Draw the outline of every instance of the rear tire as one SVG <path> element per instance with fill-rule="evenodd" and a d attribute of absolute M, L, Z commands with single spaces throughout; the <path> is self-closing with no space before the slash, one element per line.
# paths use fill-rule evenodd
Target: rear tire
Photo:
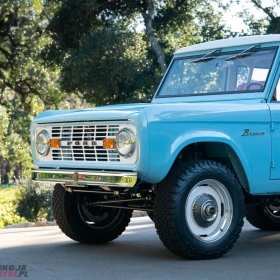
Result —
<path fill-rule="evenodd" d="M 220 257 L 233 247 L 239 236 L 243 225 L 244 209 L 244 199 L 241 185 L 233 173 L 226 167 L 219 163 L 207 160 L 187 162 L 173 167 L 165 179 L 159 184 L 155 194 L 154 209 L 154 220 L 157 231 L 161 240 L 168 250 L 179 256 L 188 259 L 208 259 Z"/>
<path fill-rule="evenodd" d="M 88 195 L 67 192 L 60 184 L 56 184 L 53 193 L 53 210 L 55 219 L 62 232 L 72 239 L 82 243 L 105 243 L 115 239 L 125 231 L 127 225 L 129 224 L 132 214 L 132 210 L 126 210 L 110 208 L 94 207 L 89 205 Z"/>
<path fill-rule="evenodd" d="M 267 206 L 261 205 L 247 205 L 245 211 L 245 215 L 250 224 L 257 228 L 264 230 L 280 230 L 280 201 L 276 202 L 278 203 L 274 203 Z"/>

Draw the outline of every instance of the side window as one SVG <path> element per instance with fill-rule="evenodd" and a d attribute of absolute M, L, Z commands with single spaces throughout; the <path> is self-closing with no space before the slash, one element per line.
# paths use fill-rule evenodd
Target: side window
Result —
<path fill-rule="evenodd" d="M 280 77 L 279 79 L 275 90 L 271 101 L 273 102 L 278 101 L 279 103 L 280 99 Z"/>

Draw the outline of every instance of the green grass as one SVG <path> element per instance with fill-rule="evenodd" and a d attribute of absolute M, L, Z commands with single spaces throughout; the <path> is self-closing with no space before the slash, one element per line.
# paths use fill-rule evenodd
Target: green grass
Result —
<path fill-rule="evenodd" d="M 16 198 L 17 186 L 11 185 L 0 185 L 0 228 L 3 228 L 8 225 L 22 222 L 26 222 L 26 219 L 20 217 L 16 212 L 17 203 Z"/>

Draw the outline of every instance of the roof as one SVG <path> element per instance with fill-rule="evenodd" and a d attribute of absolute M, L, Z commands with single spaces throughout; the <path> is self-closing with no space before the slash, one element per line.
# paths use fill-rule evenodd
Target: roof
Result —
<path fill-rule="evenodd" d="M 261 35 L 249 36 L 239 37 L 227 39 L 217 40 L 203 43 L 197 44 L 190 46 L 181 48 L 175 52 L 175 54 L 179 54 L 189 52 L 208 50 L 220 48 L 231 47 L 242 45 L 248 45 L 260 43 L 279 42 L 280 42 L 280 35 L 276 34 L 272 34 L 274 35 Z"/>

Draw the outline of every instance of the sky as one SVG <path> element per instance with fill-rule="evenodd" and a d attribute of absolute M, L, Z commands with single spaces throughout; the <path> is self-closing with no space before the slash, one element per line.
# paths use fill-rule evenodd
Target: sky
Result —
<path fill-rule="evenodd" d="M 235 15 L 239 12 L 244 11 L 242 10 L 247 9 L 258 19 L 259 19 L 265 16 L 264 12 L 258 9 L 252 4 L 250 0 L 239 0 L 240 4 L 238 4 L 234 1 L 235 3 L 231 4 L 229 11 L 225 14 L 224 18 L 226 22 L 227 26 L 229 26 L 233 32 L 238 32 L 242 31 L 242 29 L 246 30 L 246 27 L 242 19 L 237 16 L 233 16 Z M 263 0 L 264 7 L 273 5 L 273 0 Z M 229 0 L 223 0 L 224 3 L 229 3 Z"/>
<path fill-rule="evenodd" d="M 241 18 L 236 15 L 239 12 L 244 11 L 242 10 L 247 9 L 252 13 L 253 13 L 256 18 L 259 19 L 265 16 L 264 12 L 256 8 L 255 7 L 250 0 L 239 0 L 239 4 L 235 3 L 237 2 L 236 0 L 232 0 L 233 3 L 232 3 L 228 12 L 224 15 L 224 19 L 226 23 L 227 26 L 234 32 L 240 32 L 243 30 L 241 29 L 246 30 L 246 26 Z M 262 0 L 264 7 L 273 5 L 273 0 Z M 142 22 L 138 24 L 136 28 L 137 32 L 141 32 L 144 28 L 144 24 Z M 223 4 L 227 4 L 231 1 L 230 0 L 223 0 Z M 277 12 L 280 14 L 280 9 L 279 7 Z"/>

